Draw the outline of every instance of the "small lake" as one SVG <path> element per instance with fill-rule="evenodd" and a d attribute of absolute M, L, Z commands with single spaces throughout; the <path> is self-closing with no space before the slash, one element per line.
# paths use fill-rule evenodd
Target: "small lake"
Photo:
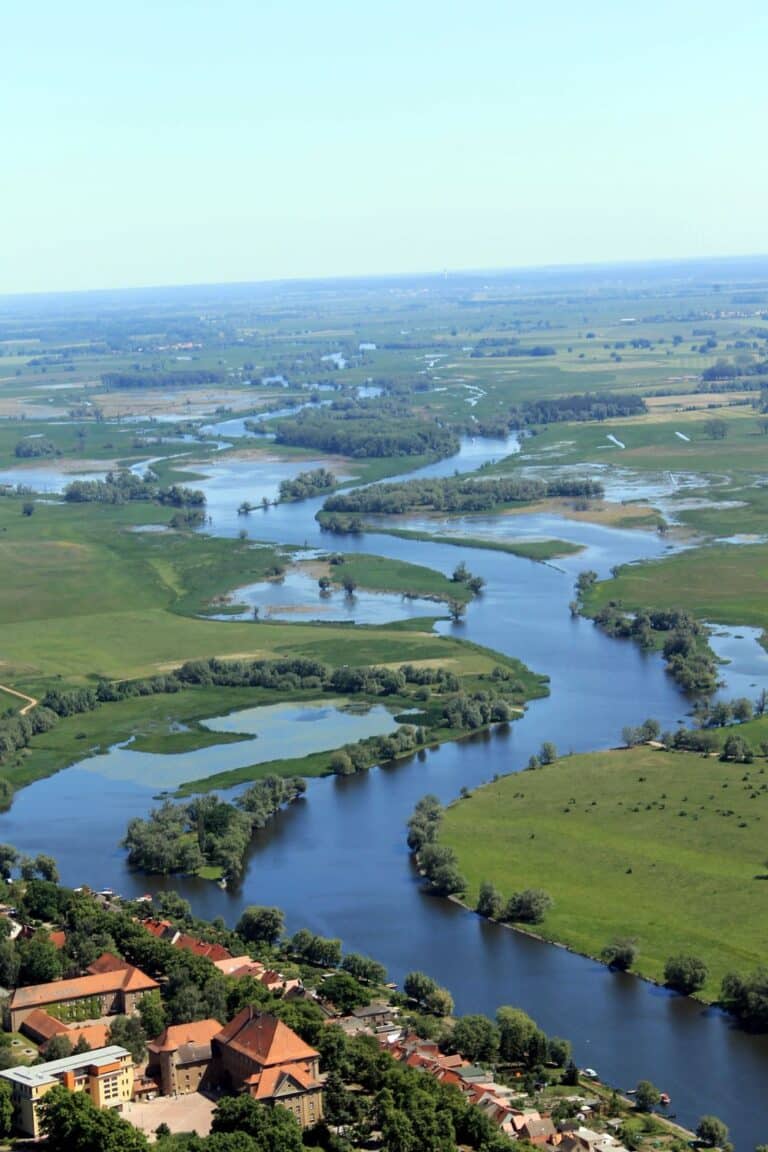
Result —
<path fill-rule="evenodd" d="M 384 624 L 415 617 L 448 615 L 448 609 L 444 602 L 423 598 L 406 598 L 399 594 L 369 591 L 358 588 L 350 597 L 339 587 L 333 587 L 330 591 L 321 592 L 315 577 L 300 569 L 291 569 L 280 580 L 264 581 L 236 589 L 232 594 L 232 603 L 247 605 L 242 612 L 215 614 L 213 618 L 223 620 L 252 620 L 254 607 L 258 607 L 260 619 L 271 620 L 345 622 L 373 625 Z"/>
<path fill-rule="evenodd" d="M 174 789 L 186 782 L 197 780 L 217 772 L 233 770 L 278 759 L 297 758 L 338 747 L 340 743 L 351 743 L 370 736 L 388 734 L 398 727 L 392 714 L 383 706 L 362 707 L 339 701 L 301 703 L 284 703 L 251 708 L 201 722 L 201 726 L 215 732 L 251 735 L 250 739 L 173 754 L 162 754 L 134 751 L 129 742 L 113 746 L 108 752 L 88 757 L 68 770 L 92 773 L 104 779 L 126 782 L 132 781 L 154 789 Z"/>

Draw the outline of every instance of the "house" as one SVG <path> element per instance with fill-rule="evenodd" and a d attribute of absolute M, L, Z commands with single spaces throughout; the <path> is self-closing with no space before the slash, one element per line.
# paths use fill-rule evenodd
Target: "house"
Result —
<path fill-rule="evenodd" d="M 247 1093 L 265 1103 L 278 1104 L 289 1109 L 303 1127 L 310 1127 L 323 1117 L 322 1083 L 319 1078 L 319 1053 L 308 1045 L 292 1030 L 271 1014 L 258 1012 L 251 1006 L 247 1006 L 212 1039 L 212 1051 L 219 1083 L 226 1089 Z"/>
<path fill-rule="evenodd" d="M 228 949 L 217 943 L 212 943 L 200 940 L 179 930 L 167 920 L 157 920 L 149 918 L 141 921 L 142 926 L 152 935 L 182 949 L 207 958 L 214 962 L 229 960 L 232 956 Z"/>
<path fill-rule="evenodd" d="M 34 1009 L 26 1017 L 21 1025 L 20 1031 L 40 1047 L 41 1052 L 45 1052 L 48 1044 L 54 1036 L 66 1036 L 73 1048 L 83 1039 L 90 1049 L 98 1049 L 107 1046 L 109 1042 L 109 1028 L 104 1024 L 65 1024 L 41 1009 Z"/>
<path fill-rule="evenodd" d="M 553 1145 L 560 1142 L 560 1135 L 550 1117 L 544 1117 L 537 1119 L 527 1119 L 518 1131 L 519 1138 L 528 1140 L 532 1145 L 543 1146 L 547 1144 Z"/>
<path fill-rule="evenodd" d="M 161 1035 L 146 1045 L 150 1056 L 148 1073 L 156 1079 L 163 1095 L 182 1095 L 211 1088 L 215 1082 L 212 1067 L 212 1039 L 222 1031 L 221 1022 L 212 1018 L 192 1023 L 166 1027 Z"/>
<path fill-rule="evenodd" d="M 17 1031 L 33 1010 L 53 1007 L 86 1010 L 91 1018 L 116 1014 L 132 1015 L 141 996 L 160 987 L 156 981 L 131 965 L 126 965 L 113 971 L 91 973 L 82 977 L 17 988 L 13 993 L 8 1005 L 10 1031 Z"/>
<path fill-rule="evenodd" d="M 32 1066 L 21 1066 L 0 1071 L 0 1077 L 10 1082 L 14 1107 L 16 1125 L 26 1134 L 36 1138 L 40 1136 L 38 1109 L 40 1102 L 51 1088 L 61 1084 L 71 1092 L 86 1091 L 97 1108 L 120 1108 L 131 1099 L 133 1087 L 133 1061 L 129 1052 L 120 1046 L 108 1046 L 94 1051 Z"/>

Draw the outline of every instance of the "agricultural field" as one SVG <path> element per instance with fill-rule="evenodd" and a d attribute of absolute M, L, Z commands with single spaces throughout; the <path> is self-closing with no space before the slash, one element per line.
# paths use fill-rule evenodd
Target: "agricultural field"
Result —
<path fill-rule="evenodd" d="M 702 994 L 715 1000 L 725 971 L 749 972 L 763 960 L 767 893 L 764 822 L 768 817 L 768 763 L 759 757 L 750 765 L 723 763 L 713 757 L 643 747 L 568 757 L 548 766 L 495 780 L 447 810 L 438 839 L 455 850 L 460 870 L 470 882 L 465 902 L 474 907 L 481 882 L 492 881 L 504 898 L 526 888 L 544 888 L 554 903 L 534 932 L 593 957 L 618 938 L 632 938 L 638 949 L 633 971 L 661 981 L 666 960 L 678 952 L 704 958 L 710 973 Z"/>

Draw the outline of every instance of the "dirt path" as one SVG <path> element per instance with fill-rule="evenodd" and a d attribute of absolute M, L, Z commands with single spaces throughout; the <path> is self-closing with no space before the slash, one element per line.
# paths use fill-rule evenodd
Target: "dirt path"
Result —
<path fill-rule="evenodd" d="M 8 686 L 0 684 L 0 691 L 7 693 L 23 700 L 27 701 L 26 705 L 20 709 L 20 715 L 25 715 L 33 709 L 40 701 Z"/>

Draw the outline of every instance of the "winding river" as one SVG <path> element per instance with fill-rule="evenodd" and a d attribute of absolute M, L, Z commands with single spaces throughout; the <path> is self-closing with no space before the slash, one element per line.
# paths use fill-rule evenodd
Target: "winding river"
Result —
<path fill-rule="evenodd" d="M 450 573 L 461 558 L 488 582 L 485 593 L 470 606 L 464 623 L 437 626 L 516 656 L 551 678 L 551 696 L 532 704 L 522 721 L 360 776 L 311 781 L 307 799 L 279 816 L 255 841 L 242 887 L 225 893 L 207 882 L 174 879 L 173 884 L 203 917 L 222 916 L 232 924 L 246 903 L 276 904 L 285 910 L 290 931 L 302 926 L 343 939 L 345 948 L 377 956 L 399 982 L 410 969 L 422 968 L 451 989 L 459 1012 L 494 1012 L 499 1004 L 518 1004 L 548 1032 L 572 1038 L 577 1062 L 595 1067 L 607 1082 L 625 1088 L 647 1076 L 670 1094 L 679 1122 L 692 1126 L 705 1111 L 725 1119 L 740 1150 L 768 1138 L 768 1109 L 762 1096 L 768 1072 L 768 1037 L 747 1035 L 723 1014 L 558 948 L 492 924 L 423 891 L 405 848 L 404 824 L 417 799 L 429 791 L 450 802 L 462 788 L 523 767 L 544 739 L 553 739 L 561 751 L 582 751 L 616 744 L 622 727 L 655 715 L 666 729 L 684 718 L 689 707 L 654 654 L 643 653 L 633 644 L 606 638 L 587 621 L 569 617 L 575 573 L 589 566 L 605 577 L 614 564 L 661 555 L 668 545 L 652 533 L 618 530 L 558 519 L 524 516 L 509 521 L 515 532 L 558 536 L 584 545 L 584 551 L 546 566 L 499 552 L 404 540 L 381 535 L 331 539 L 320 532 L 313 517 L 321 501 L 282 505 L 243 519 L 235 513 L 240 502 L 273 495 L 280 480 L 300 467 L 220 460 L 204 467 L 212 533 L 235 536 L 245 525 L 252 538 L 324 548 L 335 546 L 410 560 Z M 130 815 L 146 812 L 155 789 L 130 780 L 93 775 L 85 762 L 22 791 L 0 822 L 0 838 L 27 852 L 48 851 L 58 859 L 64 883 L 106 886 L 133 895 L 167 885 L 128 873 L 118 843 Z M 742 642 L 729 635 L 717 641 L 733 662 L 724 670 L 735 692 L 765 681 L 768 659 L 749 634 Z M 466 440 L 458 456 L 421 470 L 418 475 L 448 475 L 510 452 L 515 444 Z"/>

